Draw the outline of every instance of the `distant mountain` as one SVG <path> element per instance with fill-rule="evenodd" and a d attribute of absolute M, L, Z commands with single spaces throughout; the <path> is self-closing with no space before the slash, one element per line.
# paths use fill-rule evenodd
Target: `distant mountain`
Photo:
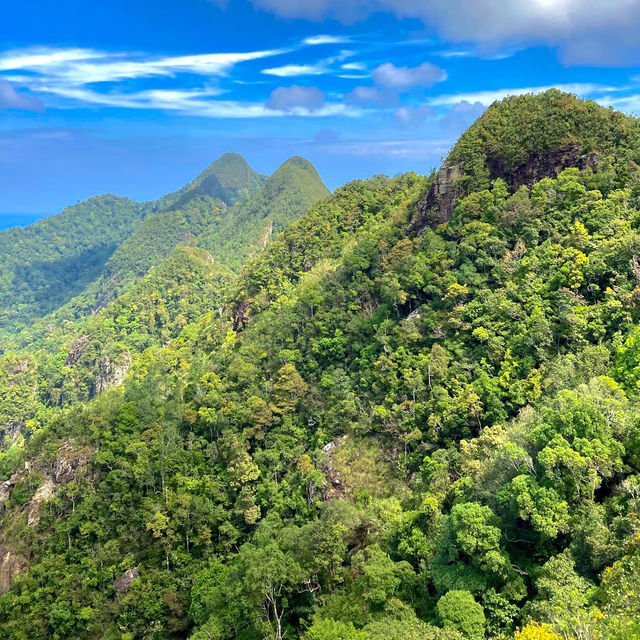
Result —
<path fill-rule="evenodd" d="M 0 329 L 10 329 L 26 324 L 29 320 L 49 313 L 80 293 L 87 285 L 98 277 L 112 253 L 144 217 L 146 210 L 144 206 L 127 199 L 111 195 L 97 196 L 68 208 L 60 214 L 40 221 L 26 228 L 15 228 L 0 232 Z"/>
<path fill-rule="evenodd" d="M 253 170 L 242 156 L 228 152 L 210 165 L 193 181 L 181 189 L 154 201 L 140 203 L 110 195 L 92 198 L 25 229 L 11 229 L 0 234 L 0 331 L 9 334 L 52 312 L 73 300 L 74 313 L 81 315 L 103 307 L 120 294 L 180 244 L 198 244 L 212 250 L 218 262 L 238 266 L 252 248 L 260 247 L 263 240 L 282 229 L 328 191 L 312 166 L 300 158 L 289 160 L 269 179 Z"/>
<path fill-rule="evenodd" d="M 175 247 L 181 244 L 195 244 L 208 250 L 218 263 L 239 268 L 250 251 L 263 247 L 272 235 L 276 235 L 317 201 L 330 193 L 313 167 L 307 160 L 296 157 L 284 162 L 268 180 L 252 172 L 247 172 L 248 164 L 237 154 L 226 154 L 204 172 L 176 198 L 165 211 L 148 215 L 114 253 L 105 266 L 103 277 L 98 284 L 97 307 L 100 308 L 161 260 Z M 214 197 L 215 192 L 227 198 L 226 202 Z M 236 180 L 235 168 L 241 173 L 242 181 Z"/>
<path fill-rule="evenodd" d="M 278 168 L 254 196 L 236 206 L 221 220 L 220 224 L 210 225 L 198 238 L 197 243 L 208 250 L 216 259 L 233 268 L 240 268 L 248 255 L 264 247 L 271 238 L 276 236 L 310 208 L 316 202 L 329 195 L 329 191 L 318 174 L 314 166 L 304 158 L 296 156 L 289 159 Z"/>

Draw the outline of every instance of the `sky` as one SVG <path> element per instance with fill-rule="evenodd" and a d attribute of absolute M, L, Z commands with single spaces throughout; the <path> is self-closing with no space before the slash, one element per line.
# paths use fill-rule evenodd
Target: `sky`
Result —
<path fill-rule="evenodd" d="M 378 173 L 428 172 L 439 164 L 461 132 L 493 101 L 511 94 L 541 91 L 554 86 L 632 114 L 640 111 L 640 0 L 114 0 L 90 3 L 85 0 L 6 1 L 0 26 L 0 227 L 55 213 L 94 194 L 113 193 L 139 200 L 151 199 L 181 187 L 225 151 L 241 152 L 256 170 L 269 174 L 291 155 L 301 155 L 312 161 L 330 188 Z"/>

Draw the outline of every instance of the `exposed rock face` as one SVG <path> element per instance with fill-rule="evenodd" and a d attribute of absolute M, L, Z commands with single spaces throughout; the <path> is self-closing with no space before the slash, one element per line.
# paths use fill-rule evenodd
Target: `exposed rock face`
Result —
<path fill-rule="evenodd" d="M 99 364 L 99 373 L 95 380 L 94 387 L 94 395 L 104 392 L 118 385 L 122 384 L 125 376 L 129 369 L 131 361 L 131 356 L 128 351 L 124 351 L 121 355 L 121 362 L 117 363 L 113 361 L 107 356 L 103 356 Z"/>
<path fill-rule="evenodd" d="M 596 151 L 582 156 L 579 145 L 571 145 L 564 148 L 549 152 L 531 155 L 525 163 L 510 171 L 506 171 L 497 163 L 493 162 L 491 158 L 486 159 L 492 179 L 499 176 L 504 178 L 511 192 L 516 191 L 521 185 L 531 186 L 545 177 L 555 178 L 564 169 L 575 167 L 582 169 L 588 168 L 595 169 L 599 155 Z"/>
<path fill-rule="evenodd" d="M 89 345 L 89 338 L 86 336 L 80 336 L 75 340 L 71 346 L 65 365 L 69 367 L 73 366 L 80 358 Z"/>
<path fill-rule="evenodd" d="M 82 449 L 77 447 L 72 441 L 67 440 L 60 446 L 52 467 L 51 474 L 53 480 L 55 484 L 66 484 L 76 477 L 80 470 L 84 468 L 88 465 L 91 453 L 91 450 L 87 448 Z"/>
<path fill-rule="evenodd" d="M 28 568 L 28 561 L 23 556 L 17 555 L 12 552 L 4 545 L 0 545 L 0 594 L 5 593 L 11 586 L 16 576 L 25 572 Z"/>
<path fill-rule="evenodd" d="M 421 233 L 428 227 L 434 228 L 450 219 L 457 199 L 463 195 L 461 188 L 456 183 L 463 175 L 463 169 L 461 165 L 450 165 L 444 164 L 439 171 L 427 195 L 426 199 L 419 209 L 419 215 L 411 224 L 409 228 L 410 233 L 416 232 Z"/>
<path fill-rule="evenodd" d="M 526 162 L 509 171 L 491 158 L 486 158 L 491 180 L 501 177 L 505 180 L 512 194 L 523 185 L 531 186 L 545 177 L 555 178 L 564 169 L 575 167 L 583 169 L 596 167 L 599 155 L 596 151 L 582 156 L 579 145 L 572 145 L 562 149 L 531 155 Z M 408 231 L 419 235 L 427 228 L 434 229 L 452 217 L 457 199 L 466 196 L 466 191 L 460 184 L 460 179 L 465 175 L 463 166 L 459 164 L 453 165 L 444 163 L 430 189 L 424 202 L 420 205 L 418 214 L 410 224 Z"/>
<path fill-rule="evenodd" d="M 55 487 L 54 483 L 50 478 L 46 478 L 44 482 L 37 490 L 31 499 L 28 506 L 27 523 L 30 526 L 37 526 L 40 520 L 40 504 L 51 498 L 55 495 Z"/>
<path fill-rule="evenodd" d="M 129 590 L 134 579 L 139 578 L 139 570 L 137 566 L 133 568 L 126 571 L 114 581 L 113 587 L 116 592 L 119 593 Z"/>
<path fill-rule="evenodd" d="M 59 447 L 57 455 L 51 464 L 45 466 L 40 460 L 32 463 L 25 463 L 25 468 L 17 471 L 7 480 L 0 484 L 0 513 L 4 508 L 5 500 L 9 499 L 16 484 L 25 479 L 31 470 L 36 471 L 44 476 L 43 482 L 32 497 L 27 508 L 27 524 L 36 527 L 40 520 L 40 505 L 55 496 L 58 485 L 67 484 L 83 472 L 89 463 L 92 451 L 87 448 L 80 448 L 68 439 Z"/>

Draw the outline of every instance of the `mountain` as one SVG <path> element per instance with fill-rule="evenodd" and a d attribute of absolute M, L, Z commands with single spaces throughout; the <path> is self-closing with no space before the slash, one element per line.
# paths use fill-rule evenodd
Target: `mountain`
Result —
<path fill-rule="evenodd" d="M 7 352 L 1 363 L 0 414 L 22 420 L 0 455 L 0 630 L 9 639 L 79 638 L 397 640 L 632 640 L 640 636 L 640 413 L 640 234 L 640 175 L 637 171 L 636 120 L 557 91 L 496 102 L 461 138 L 438 174 L 372 178 L 348 183 L 309 208 L 257 253 L 233 273 L 198 246 L 179 247 L 94 317 L 67 322 L 26 353 Z M 261 192 L 226 209 L 238 222 Z M 253 232 L 258 239 L 270 217 L 254 214 Z M 220 228 L 199 238 L 215 247 Z M 290 163 L 310 175 L 305 162 Z"/>
<path fill-rule="evenodd" d="M 233 208 L 220 225 L 210 226 L 196 242 L 225 264 L 236 269 L 242 266 L 247 256 L 263 248 L 271 238 L 276 236 L 310 208 L 315 203 L 329 195 L 329 191 L 311 163 L 298 156 L 289 159 L 278 168 L 253 197 Z"/>
<path fill-rule="evenodd" d="M 191 234 L 190 223 L 197 225 L 198 214 L 208 213 L 213 216 L 217 210 L 231 205 L 259 188 L 266 178 L 252 170 L 243 158 L 236 154 L 225 154 L 199 175 L 195 180 L 178 191 L 155 201 L 140 203 L 110 195 L 95 197 L 66 209 L 62 213 L 22 229 L 18 228 L 0 232 L 0 328 L 10 333 L 36 319 L 54 311 L 85 291 L 88 286 L 100 277 L 113 255 L 149 215 L 184 208 L 186 219 L 174 220 L 179 214 L 155 220 L 156 225 L 171 223 L 177 233 Z M 138 260 L 142 264 L 137 275 L 144 275 L 150 266 L 143 258 L 150 246 L 139 247 Z M 113 259 L 117 262 L 121 251 Z M 146 224 L 153 227 L 152 220 Z"/>
<path fill-rule="evenodd" d="M 52 311 L 79 293 L 99 275 L 109 257 L 117 247 L 132 231 L 145 214 L 139 204 L 125 198 L 106 195 L 92 198 L 68 208 L 58 215 L 45 219 L 25 228 L 16 228 L 0 232 L 0 329 L 13 328 Z"/>
<path fill-rule="evenodd" d="M 628 161 L 637 164 L 640 133 L 638 121 L 612 109 L 604 109 L 592 101 L 577 101 L 569 94 L 556 90 L 549 90 L 533 102 L 529 96 L 512 96 L 499 103 L 494 103 L 461 137 L 449 154 L 438 174 L 421 209 L 421 214 L 414 222 L 413 228 L 418 230 L 429 224 L 440 224 L 451 217 L 456 199 L 473 191 L 488 188 L 494 179 L 502 178 L 513 192 L 521 185 L 531 186 L 545 177 L 554 176 L 565 168 L 593 169 L 604 161 L 621 162 L 623 166 L 628 166 Z"/>
<path fill-rule="evenodd" d="M 218 200 L 229 206 L 246 196 L 252 194 L 264 184 L 266 177 L 253 170 L 242 156 L 236 153 L 226 153 L 204 170 L 195 180 L 176 192 L 166 196 L 159 201 L 158 208 L 167 208 L 180 209 L 192 200 L 204 196 Z"/>
<path fill-rule="evenodd" d="M 57 315 L 80 317 L 103 307 L 122 293 L 180 244 L 199 244 L 210 248 L 219 262 L 239 267 L 243 256 L 253 249 L 262 247 L 268 225 L 274 224 L 276 233 L 328 192 L 312 165 L 298 157 L 287 162 L 269 179 L 254 171 L 239 154 L 226 153 L 202 172 L 195 180 L 179 190 L 155 201 L 137 203 L 112 196 L 93 198 L 28 228 L 0 232 L 0 245 L 4 248 L 2 278 L 0 285 L 0 327 L 9 338 L 19 329 L 45 317 L 55 324 Z M 254 219 L 262 221 L 263 227 L 253 226 Z M 198 241 L 202 234 L 209 240 Z"/>

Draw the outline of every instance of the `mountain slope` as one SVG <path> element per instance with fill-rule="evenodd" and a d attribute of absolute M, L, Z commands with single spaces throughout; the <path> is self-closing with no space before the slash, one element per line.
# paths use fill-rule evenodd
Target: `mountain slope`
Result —
<path fill-rule="evenodd" d="M 220 225 L 213 225 L 201 234 L 197 241 L 199 245 L 204 247 L 226 265 L 237 268 L 242 265 L 249 254 L 263 248 L 271 238 L 276 236 L 310 208 L 313 204 L 329 195 L 329 191 L 311 163 L 300 157 L 293 157 L 281 165 L 252 198 L 238 205 L 226 216 Z"/>
<path fill-rule="evenodd" d="M 248 263 L 216 309 L 145 352 L 132 364 L 124 382 L 85 403 L 51 411 L 29 426 L 24 444 L 0 455 L 4 511 L 0 516 L 0 569 L 7 575 L 0 598 L 0 626 L 5 638 L 85 638 L 377 640 L 594 639 L 635 640 L 639 633 L 640 487 L 640 325 L 640 187 L 633 165 L 635 149 L 602 126 L 613 161 L 566 169 L 554 162 L 549 175 L 517 187 L 500 176 L 458 198 L 445 224 L 408 229 L 436 180 L 411 174 L 350 183 L 310 209 Z M 494 145 L 508 145 L 520 119 L 507 99 L 477 124 L 493 145 L 475 148 L 481 158 L 490 157 Z M 522 110 L 556 118 L 553 94 L 521 98 Z M 146 306 L 138 318 L 131 299 L 122 317 L 122 336 L 149 314 Z M 29 385 L 28 368 L 15 360 L 6 367 L 20 384 Z M 571 115 L 585 103 L 561 93 Z"/>
<path fill-rule="evenodd" d="M 31 319 L 45 315 L 78 294 L 99 275 L 106 262 L 117 247 L 132 231 L 145 214 L 139 204 L 124 198 L 107 195 L 93 198 L 68 208 L 58 215 L 38 222 L 26 228 L 13 229 L 0 232 L 0 328 L 8 329 L 25 324 Z"/>
<path fill-rule="evenodd" d="M 138 203 L 111 195 L 95 197 L 67 209 L 62 213 L 25 228 L 0 232 L 0 328 L 12 333 L 34 320 L 54 311 L 85 291 L 106 270 L 128 284 L 134 278 L 144 275 L 152 263 L 146 256 L 153 254 L 153 243 L 161 238 L 160 230 L 175 238 L 159 248 L 159 255 L 166 256 L 178 242 L 201 231 L 221 210 L 250 195 L 263 184 L 266 178 L 252 170 L 239 154 L 225 154 L 206 169 L 192 182 L 176 192 L 154 201 Z M 125 243 L 140 224 L 144 224 L 133 242 Z M 160 216 L 143 223 L 149 214 Z M 127 264 L 119 267 L 124 252 Z M 120 248 L 124 241 L 128 250 Z"/>

